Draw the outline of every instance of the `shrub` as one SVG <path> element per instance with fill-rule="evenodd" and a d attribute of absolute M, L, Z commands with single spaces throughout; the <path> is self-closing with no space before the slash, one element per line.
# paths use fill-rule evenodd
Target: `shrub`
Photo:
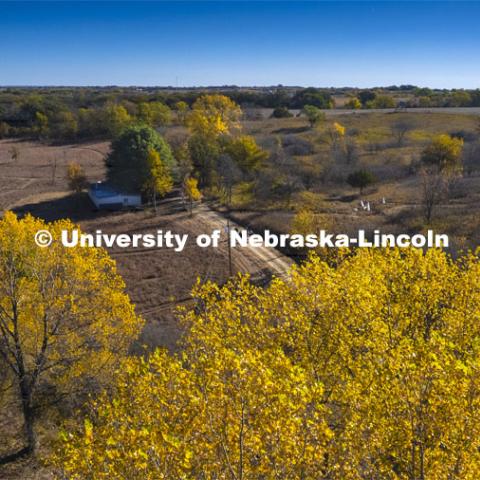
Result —
<path fill-rule="evenodd" d="M 296 155 L 300 156 L 305 155 L 309 155 L 314 153 L 314 149 L 312 143 L 300 137 L 293 135 L 288 135 L 283 138 L 282 143 L 286 153 L 289 155 Z"/>
<path fill-rule="evenodd" d="M 360 169 L 353 172 L 347 177 L 347 183 L 351 186 L 355 188 L 359 188 L 360 194 L 362 194 L 364 188 L 376 182 L 376 178 L 374 174 L 368 170 L 364 169 Z"/>
<path fill-rule="evenodd" d="M 289 111 L 287 107 L 278 107 L 273 110 L 273 111 L 271 115 L 272 118 L 288 118 L 293 117 L 293 114 Z"/>

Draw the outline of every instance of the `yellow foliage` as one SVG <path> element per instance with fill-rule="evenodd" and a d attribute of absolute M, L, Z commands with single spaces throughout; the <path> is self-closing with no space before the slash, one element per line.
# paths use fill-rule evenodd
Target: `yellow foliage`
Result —
<path fill-rule="evenodd" d="M 202 194 L 198 188 L 198 180 L 193 177 L 189 177 L 185 180 L 184 184 L 184 188 L 185 194 L 190 201 L 198 201 L 202 198 Z"/>
<path fill-rule="evenodd" d="M 339 136 L 343 137 L 345 134 L 345 127 L 339 123 L 338 122 L 334 122 L 333 127 L 335 131 Z"/>
<path fill-rule="evenodd" d="M 258 170 L 262 166 L 269 155 L 268 152 L 259 147 L 254 137 L 246 135 L 243 135 L 228 142 L 225 146 L 225 150 L 239 168 L 246 172 L 250 172 Z"/>
<path fill-rule="evenodd" d="M 148 171 L 147 180 L 144 182 L 143 187 L 144 191 L 150 193 L 155 202 L 156 195 L 164 196 L 172 190 L 173 186 L 173 179 L 169 169 L 162 160 L 158 151 L 152 149 L 148 153 L 147 159 Z"/>
<path fill-rule="evenodd" d="M 70 189 L 77 193 L 81 192 L 88 184 L 83 168 L 78 163 L 72 162 L 68 164 L 67 171 L 67 178 L 69 185 Z"/>
<path fill-rule="evenodd" d="M 215 138 L 222 134 L 229 134 L 232 129 L 237 129 L 240 127 L 239 122 L 242 112 L 240 107 L 228 97 L 216 94 L 218 95 L 204 95 L 198 98 L 193 105 L 191 112 L 187 115 L 186 124 L 192 133 Z"/>
<path fill-rule="evenodd" d="M 352 97 L 345 105 L 346 108 L 355 109 L 359 109 L 363 106 L 362 105 L 360 101 L 357 97 Z"/>
<path fill-rule="evenodd" d="M 21 401 L 25 424 L 27 447 L 34 448 L 33 426 L 37 404 L 43 405 L 66 394 L 84 393 L 88 386 L 110 382 L 112 372 L 139 333 L 144 322 L 134 314 L 134 308 L 124 291 L 125 285 L 116 271 L 115 263 L 102 248 L 63 247 L 60 241 L 61 231 L 70 231 L 75 227 L 70 221 L 64 220 L 49 224 L 28 215 L 20 221 L 12 212 L 7 212 L 0 222 L 0 356 L 15 387 L 14 391 Z M 35 244 L 35 233 L 40 230 L 48 230 L 54 239 L 49 247 L 41 248 Z M 50 392 L 47 398 L 39 397 L 38 391 Z"/>
<path fill-rule="evenodd" d="M 334 224 L 331 218 L 325 215 L 315 213 L 310 207 L 302 207 L 295 215 L 292 220 L 291 232 L 294 234 L 299 234 L 305 236 L 312 234 L 318 234 L 320 230 L 324 230 L 329 233 L 333 233 Z M 344 257 L 351 252 L 345 248 L 340 248 L 318 247 L 315 251 L 318 256 L 329 264 L 331 265 L 335 265 L 341 261 Z"/>
<path fill-rule="evenodd" d="M 460 159 L 464 143 L 462 139 L 452 137 L 446 134 L 442 134 L 434 138 L 430 144 L 424 150 L 422 154 L 422 161 L 426 164 L 433 165 L 437 167 L 439 171 L 447 171 L 452 172 L 461 169 Z"/>
<path fill-rule="evenodd" d="M 56 461 L 68 479 L 140 478 L 145 479 L 327 479 L 340 480 L 422 478 L 476 480 L 480 475 L 480 260 L 471 254 L 455 262 L 440 250 L 360 250 L 334 269 L 314 255 L 308 263 L 294 269 L 289 280 L 276 280 L 266 289 L 255 287 L 245 277 L 221 287 L 211 284 L 196 288 L 197 309 L 182 314 L 187 333 L 178 356 L 155 352 L 147 361 L 130 359 L 120 371 L 114 397 L 106 394 L 95 402 L 90 425 L 66 435 Z"/>

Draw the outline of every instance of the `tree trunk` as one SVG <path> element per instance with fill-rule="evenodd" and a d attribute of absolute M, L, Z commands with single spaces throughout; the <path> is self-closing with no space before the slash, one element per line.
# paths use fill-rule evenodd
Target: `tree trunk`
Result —
<path fill-rule="evenodd" d="M 25 378 L 20 381 L 20 389 L 22 405 L 22 411 L 24 423 L 25 446 L 19 450 L 11 454 L 1 457 L 0 458 L 0 465 L 8 464 L 22 458 L 35 453 L 37 446 L 37 438 L 35 430 L 35 413 L 32 405 L 31 390 Z"/>
<path fill-rule="evenodd" d="M 29 454 L 34 453 L 37 447 L 37 439 L 34 427 L 34 423 L 35 417 L 33 409 L 30 404 L 24 404 L 23 407 L 24 424 L 26 441 L 26 448 Z"/>

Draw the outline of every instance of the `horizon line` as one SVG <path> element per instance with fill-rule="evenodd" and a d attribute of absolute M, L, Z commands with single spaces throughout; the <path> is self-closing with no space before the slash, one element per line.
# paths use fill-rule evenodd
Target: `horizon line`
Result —
<path fill-rule="evenodd" d="M 480 86 L 476 87 L 437 87 L 423 86 L 411 84 L 399 84 L 367 86 L 363 87 L 359 86 L 340 86 L 286 85 L 282 84 L 270 85 L 238 85 L 234 84 L 216 85 L 198 85 L 184 86 L 162 85 L 151 85 L 133 84 L 129 85 L 109 84 L 96 85 L 92 84 L 79 85 L 55 84 L 12 84 L 8 85 L 0 85 L 0 89 L 13 88 L 108 88 L 131 88 L 154 89 L 186 90 L 201 89 L 273 89 L 304 89 L 311 88 L 328 90 L 355 89 L 359 90 L 372 89 L 385 89 L 400 88 L 404 87 L 404 90 L 421 89 L 440 90 L 479 90 Z"/>

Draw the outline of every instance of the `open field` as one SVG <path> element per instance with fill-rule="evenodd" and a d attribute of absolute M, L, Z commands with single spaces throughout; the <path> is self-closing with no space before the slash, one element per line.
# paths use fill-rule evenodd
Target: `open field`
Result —
<path fill-rule="evenodd" d="M 71 162 L 75 162 L 81 165 L 88 174 L 89 180 L 94 181 L 103 178 L 104 172 L 103 160 L 109 148 L 109 142 L 93 143 L 87 143 L 78 145 L 46 146 L 38 143 L 0 140 L 0 211 L 11 209 L 20 204 L 35 203 L 64 194 L 68 189 L 66 178 L 67 165 Z M 16 154 L 17 158 L 12 158 Z"/>
<path fill-rule="evenodd" d="M 310 128 L 304 118 L 271 119 L 247 122 L 244 128 L 265 148 L 274 150 L 279 143 L 283 146 L 281 153 L 271 164 L 271 179 L 293 177 L 297 184 L 288 202 L 283 197 L 258 199 L 238 192 L 234 217 L 258 230 L 268 228 L 278 231 L 288 230 L 295 212 L 305 206 L 319 213 L 328 215 L 335 231 L 351 234 L 361 228 L 371 231 L 378 228 L 387 233 L 413 232 L 429 228 L 450 234 L 454 250 L 477 245 L 479 241 L 480 159 L 475 157 L 473 170 L 456 178 L 449 198 L 441 201 L 429 226 L 423 219 L 422 191 L 422 177 L 418 170 L 423 149 L 439 134 L 457 134 L 466 136 L 464 148 L 466 152 L 479 136 L 480 122 L 476 114 L 468 115 L 441 113 L 404 112 L 348 114 L 338 112 L 333 119 L 321 123 L 318 127 Z M 333 151 L 329 131 L 334 121 L 346 128 L 346 140 L 351 146 L 353 153 L 350 159 Z M 356 169 L 369 169 L 377 179 L 377 183 L 360 194 L 346 183 L 347 175 Z M 396 141 L 394 127 L 399 122 L 410 124 L 410 129 L 401 142 Z M 363 211 L 360 205 L 361 200 L 370 202 L 371 212 Z"/>
<path fill-rule="evenodd" d="M 336 106 L 337 108 L 321 110 L 325 113 L 326 117 L 335 117 L 345 115 L 363 115 L 400 113 L 425 114 L 432 114 L 465 115 L 480 116 L 480 107 L 421 107 L 409 108 L 409 107 L 398 109 L 399 108 L 379 109 L 348 109 L 344 108 L 345 98 L 335 98 Z M 263 109 L 255 109 L 260 111 L 263 118 L 266 119 L 272 115 L 274 108 L 265 108 Z M 291 109 L 290 111 L 294 116 L 301 115 L 301 110 L 297 109 Z"/>

